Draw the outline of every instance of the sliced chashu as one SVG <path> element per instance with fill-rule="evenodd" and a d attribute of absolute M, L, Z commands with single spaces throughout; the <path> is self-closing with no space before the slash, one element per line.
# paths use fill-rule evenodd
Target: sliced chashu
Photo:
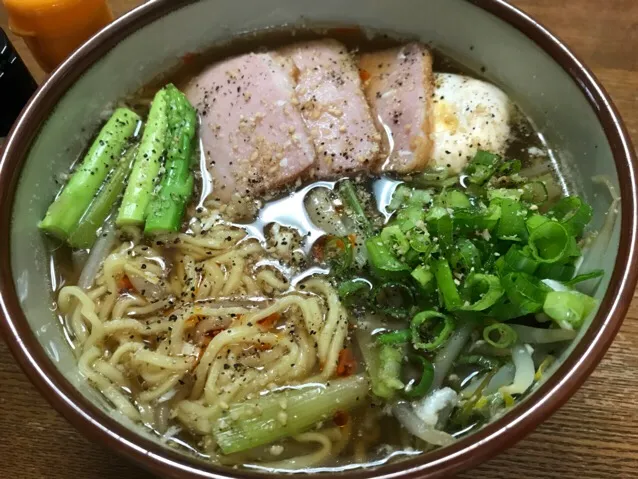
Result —
<path fill-rule="evenodd" d="M 187 96 L 201 115 L 201 135 L 208 168 L 214 181 L 213 195 L 223 201 L 229 201 L 235 193 L 240 197 L 263 192 L 292 182 L 309 168 L 315 161 L 314 147 L 298 107 L 298 102 L 294 89 L 295 83 L 289 68 L 284 67 L 278 57 L 266 53 L 242 55 L 213 65 L 192 81 L 187 88 Z"/>
<path fill-rule="evenodd" d="M 432 56 L 425 46 L 417 43 L 411 43 L 404 46 L 361 55 L 359 64 L 362 76 L 367 79 L 364 83 L 364 90 L 378 127 L 384 134 L 386 159 L 380 163 L 380 170 L 407 173 L 424 169 L 429 165 L 432 148 L 430 133 L 432 128 L 431 105 L 433 90 Z"/>
<path fill-rule="evenodd" d="M 453 173 L 459 173 L 480 148 L 495 153 L 504 153 L 510 136 L 510 118 L 512 106 L 508 96 L 496 86 L 486 82 L 458 74 L 438 73 L 435 76 L 435 93 L 432 103 L 434 124 L 432 134 L 433 143 L 432 160 L 434 165 L 447 168 Z"/>
<path fill-rule="evenodd" d="M 280 54 L 292 61 L 297 80 L 296 92 L 300 102 L 300 109 L 314 143 L 317 154 L 317 161 L 315 172 L 317 177 L 334 177 L 359 171 L 371 169 L 378 160 L 381 141 L 381 136 L 376 128 L 363 92 L 358 69 L 350 53 L 344 45 L 332 39 L 321 40 L 299 43 L 280 50 Z"/>

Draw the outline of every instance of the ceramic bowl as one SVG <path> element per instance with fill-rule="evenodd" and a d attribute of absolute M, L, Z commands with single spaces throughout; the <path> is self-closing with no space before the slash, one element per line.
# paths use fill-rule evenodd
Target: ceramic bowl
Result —
<path fill-rule="evenodd" d="M 5 147 L 0 166 L 0 289 L 3 318 L 0 323 L 6 339 L 18 362 L 47 399 L 81 431 L 162 476 L 207 478 L 260 477 L 264 474 L 215 466 L 165 445 L 156 437 L 117 414 L 81 376 L 53 311 L 51 264 L 46 242 L 36 227 L 58 187 L 55 180 L 81 152 L 101 120 L 101 113 L 110 105 L 177 64 L 186 53 L 201 51 L 240 33 L 286 25 L 358 25 L 420 38 L 505 89 L 544 135 L 569 188 L 584 196 L 594 207 L 594 226 L 601 229 L 612 199 L 607 189 L 592 181 L 593 177 L 605 176 L 621 196 L 620 209 L 608 246 L 585 258 L 584 268 L 602 267 L 607 271 L 595 295 L 600 301 L 599 310 L 535 391 L 500 419 L 452 445 L 421 456 L 373 468 L 348 471 L 345 475 L 353 479 L 373 477 L 444 477 L 477 464 L 509 446 L 536 427 L 571 396 L 598 363 L 618 331 L 634 291 L 638 269 L 628 267 L 636 262 L 637 217 L 636 175 L 629 137 L 610 99 L 588 69 L 559 40 L 531 18 L 500 0 L 395 0 L 391 2 L 371 2 L 364 0 L 243 0 L 155 0 L 119 18 L 78 50 L 46 80 L 16 123 Z"/>

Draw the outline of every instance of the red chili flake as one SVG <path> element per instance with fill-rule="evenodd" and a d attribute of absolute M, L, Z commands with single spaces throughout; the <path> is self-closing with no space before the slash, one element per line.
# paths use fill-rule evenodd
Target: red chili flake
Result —
<path fill-rule="evenodd" d="M 136 290 L 132 283 L 127 275 L 124 275 L 119 278 L 118 283 L 118 290 L 120 294 L 128 292 L 135 292 Z"/>
<path fill-rule="evenodd" d="M 338 411 L 334 414 L 333 419 L 334 423 L 339 427 L 345 427 L 348 423 L 350 419 L 348 413 L 345 411 Z"/>
<path fill-rule="evenodd" d="M 337 375 L 341 377 L 346 377 L 352 375 L 355 371 L 357 363 L 353 353 L 350 348 L 345 348 L 340 351 L 338 359 L 337 371 Z"/>
<path fill-rule="evenodd" d="M 269 329 L 280 319 L 281 315 L 278 311 L 258 321 L 258 324 L 263 327 L 267 329 Z"/>

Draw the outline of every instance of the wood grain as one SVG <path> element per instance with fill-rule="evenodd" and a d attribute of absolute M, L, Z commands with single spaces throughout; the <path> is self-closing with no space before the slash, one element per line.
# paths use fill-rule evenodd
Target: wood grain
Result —
<path fill-rule="evenodd" d="M 519 477 L 534 479 L 597 479 L 638 477 L 638 356 L 638 301 L 634 301 L 620 333 L 604 360 L 579 392 L 556 414 L 523 441 L 480 467 L 459 476 L 466 479 L 493 479 Z M 85 479 L 134 478 L 151 478 L 149 474 L 117 457 L 100 445 L 88 442 L 48 405 L 17 367 L 6 346 L 0 342 L 0 477 L 15 479 L 80 477 Z M 592 69 L 609 91 L 625 120 L 632 137 L 638 139 L 638 0 L 572 0 L 565 2 L 553 0 L 513 0 L 515 4 L 542 22 L 565 41 Z M 13 38 L 14 43 L 38 80 L 44 76 L 20 40 Z M 141 0 L 111 0 L 112 7 L 118 15 L 139 4 Z M 6 29 L 6 15 L 0 7 L 0 26 Z"/>

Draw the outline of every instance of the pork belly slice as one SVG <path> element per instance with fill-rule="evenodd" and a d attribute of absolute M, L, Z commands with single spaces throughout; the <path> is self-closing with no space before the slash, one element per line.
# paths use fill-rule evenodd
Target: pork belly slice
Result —
<path fill-rule="evenodd" d="M 379 156 L 381 137 L 375 126 L 370 110 L 362 91 L 359 72 L 355 62 L 345 46 L 331 38 L 291 45 L 279 51 L 281 55 L 292 61 L 297 80 L 296 92 L 300 102 L 300 109 L 314 143 L 317 155 L 315 173 L 319 178 L 334 177 L 371 169 L 377 161 Z"/>
<path fill-rule="evenodd" d="M 227 202 L 236 194 L 242 196 L 261 193 L 292 182 L 308 169 L 315 161 L 315 150 L 300 112 L 292 73 L 275 55 L 250 53 L 212 65 L 189 84 L 186 95 L 201 115 L 201 136 L 208 167 L 214 181 L 213 196 Z"/>
<path fill-rule="evenodd" d="M 473 157 L 479 149 L 501 154 L 505 152 L 510 136 L 510 120 L 512 105 L 507 95 L 497 87 L 489 83 L 462 75 L 443 73 L 436 73 L 434 77 L 435 81 L 435 91 L 432 103 L 434 124 L 432 134 L 433 143 L 432 160 L 434 165 L 448 168 L 452 173 L 459 173 Z"/>
<path fill-rule="evenodd" d="M 432 148 L 430 133 L 432 128 L 431 103 L 433 89 L 432 56 L 425 46 L 417 43 L 411 43 L 404 46 L 361 55 L 359 64 L 363 77 L 368 79 L 364 82 L 364 90 L 378 127 L 383 133 L 386 159 L 380 163 L 379 170 L 405 173 L 425 169 L 429 164 Z"/>

